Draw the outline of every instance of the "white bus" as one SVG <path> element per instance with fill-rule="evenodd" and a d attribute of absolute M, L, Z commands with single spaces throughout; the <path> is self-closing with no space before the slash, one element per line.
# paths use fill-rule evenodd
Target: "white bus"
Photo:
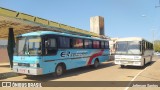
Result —
<path fill-rule="evenodd" d="M 153 51 L 153 44 L 146 40 L 142 38 L 136 37 L 129 37 L 127 38 L 119 38 L 116 43 L 116 48 L 115 57 L 115 61 L 114 59 L 115 64 L 117 64 L 121 65 L 121 68 L 123 68 L 123 67 L 128 65 L 135 66 L 143 66 L 141 67 L 146 66 L 144 65 L 152 61 Z"/>

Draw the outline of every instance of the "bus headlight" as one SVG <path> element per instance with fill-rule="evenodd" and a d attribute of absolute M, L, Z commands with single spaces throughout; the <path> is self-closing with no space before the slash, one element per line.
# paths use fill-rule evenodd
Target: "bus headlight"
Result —
<path fill-rule="evenodd" d="M 38 64 L 30 64 L 30 67 L 38 67 Z"/>
<path fill-rule="evenodd" d="M 18 63 L 14 62 L 13 64 L 14 66 L 18 66 Z"/>

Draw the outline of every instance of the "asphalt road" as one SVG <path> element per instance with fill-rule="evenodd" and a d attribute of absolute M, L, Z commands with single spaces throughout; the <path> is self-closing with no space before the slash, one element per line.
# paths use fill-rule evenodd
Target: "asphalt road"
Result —
<path fill-rule="evenodd" d="M 152 63 L 145 66 L 147 67 L 142 68 L 138 67 L 128 66 L 125 68 L 120 68 L 120 66 L 113 63 L 113 61 L 106 62 L 100 65 L 101 66 L 97 69 L 94 69 L 90 67 L 87 67 L 79 68 L 67 71 L 64 75 L 58 78 L 55 77 L 51 75 L 47 75 L 32 77 L 27 77 L 24 75 L 18 75 L 18 76 L 13 74 L 13 77 L 11 76 L 0 80 L 1 81 L 38 81 L 42 82 L 53 81 L 127 81 L 126 87 L 55 87 L 49 88 L 45 88 L 47 90 L 54 90 L 52 89 L 61 90 L 67 89 L 74 90 L 90 89 L 93 90 L 136 90 L 134 89 L 139 90 L 147 89 L 149 90 L 153 88 L 137 88 L 127 87 L 127 86 L 131 84 L 130 82 L 133 81 L 160 81 L 160 70 L 158 71 L 157 71 L 160 67 L 160 57 L 154 57 L 152 62 L 150 62 Z M 9 70 L 7 66 L 0 66 L 0 71 L 4 72 L 5 68 L 6 69 L 9 71 L 5 71 L 11 74 L 12 73 L 10 69 Z M 25 88 L 28 90 L 32 90 L 35 88 Z M 154 90 L 159 90 L 160 88 L 154 88 Z M 40 90 L 42 89 L 44 90 L 44 88 L 37 88 Z M 22 88 L 16 88 L 16 90 L 20 89 Z M 5 89 L 7 89 L 6 87 Z"/>

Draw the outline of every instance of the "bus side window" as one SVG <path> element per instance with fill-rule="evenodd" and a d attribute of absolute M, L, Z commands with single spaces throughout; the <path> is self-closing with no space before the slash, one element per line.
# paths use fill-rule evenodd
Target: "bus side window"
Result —
<path fill-rule="evenodd" d="M 84 48 L 89 49 L 93 48 L 92 47 L 92 41 L 90 40 L 86 40 L 88 39 L 84 40 Z"/>
<path fill-rule="evenodd" d="M 77 38 L 73 39 L 73 48 L 83 48 L 83 39 L 75 39 Z"/>
<path fill-rule="evenodd" d="M 142 53 L 143 55 L 146 48 L 145 41 L 142 41 Z"/>
<path fill-rule="evenodd" d="M 60 43 L 59 47 L 62 48 L 71 48 L 70 42 L 71 44 L 70 39 L 71 38 L 65 37 L 59 37 L 59 41 Z"/>
<path fill-rule="evenodd" d="M 48 55 L 55 55 L 57 52 L 57 46 L 56 39 L 54 38 L 49 38 L 45 40 L 45 54 Z"/>
<path fill-rule="evenodd" d="M 95 49 L 99 49 L 100 47 L 100 42 L 98 41 L 93 41 L 93 48 Z"/>
<path fill-rule="evenodd" d="M 109 49 L 109 42 L 106 41 L 105 44 L 105 49 Z"/>
<path fill-rule="evenodd" d="M 105 42 L 103 41 L 101 41 L 101 48 L 104 49 L 105 47 Z"/>
<path fill-rule="evenodd" d="M 142 40 L 141 42 L 140 40 L 139 45 L 140 52 L 142 52 Z"/>

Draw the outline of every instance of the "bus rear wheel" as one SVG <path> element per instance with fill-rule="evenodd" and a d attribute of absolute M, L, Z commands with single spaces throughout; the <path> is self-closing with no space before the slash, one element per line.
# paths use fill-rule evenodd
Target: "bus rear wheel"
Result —
<path fill-rule="evenodd" d="M 126 66 L 122 65 L 121 64 L 121 68 L 124 68 Z"/>
<path fill-rule="evenodd" d="M 144 58 L 143 67 L 145 67 L 146 63 Z"/>
<path fill-rule="evenodd" d="M 56 66 L 55 73 L 55 75 L 56 77 L 61 76 L 64 72 L 64 70 L 63 65 L 59 64 Z"/>
<path fill-rule="evenodd" d="M 93 66 L 94 68 L 98 68 L 98 67 L 100 64 L 98 59 L 97 58 L 94 62 Z"/>

